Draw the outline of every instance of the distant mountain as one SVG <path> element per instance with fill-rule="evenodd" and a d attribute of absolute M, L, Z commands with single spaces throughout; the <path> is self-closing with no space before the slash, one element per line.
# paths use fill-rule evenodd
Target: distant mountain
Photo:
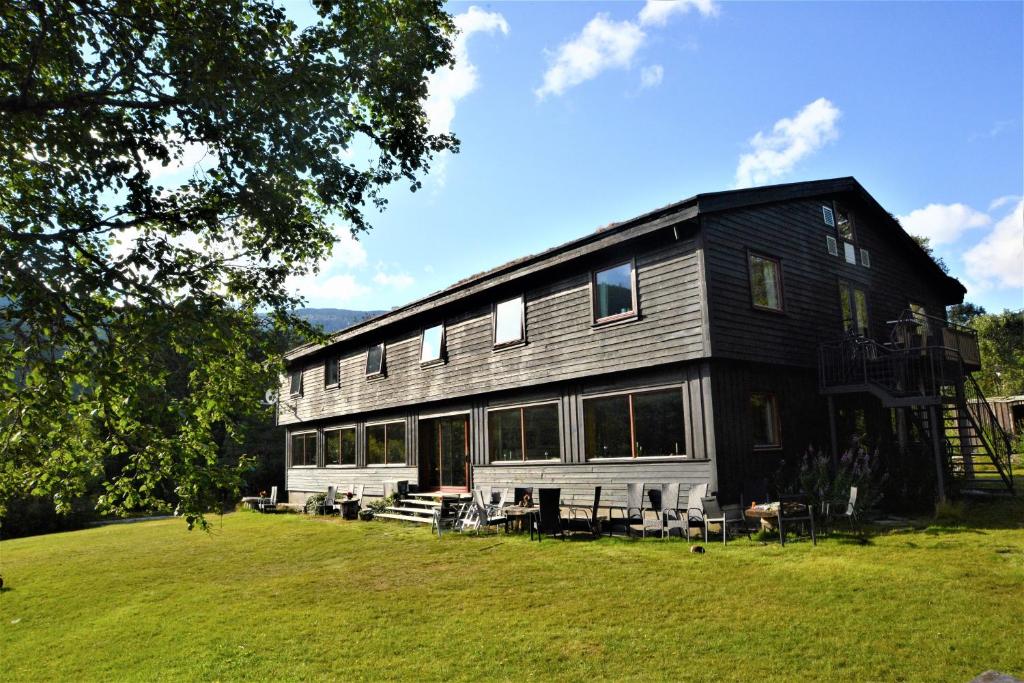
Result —
<path fill-rule="evenodd" d="M 296 310 L 294 314 L 314 325 L 320 326 L 324 331 L 329 333 L 344 329 L 369 318 L 383 313 L 386 311 L 364 311 L 329 308 L 307 308 Z"/>

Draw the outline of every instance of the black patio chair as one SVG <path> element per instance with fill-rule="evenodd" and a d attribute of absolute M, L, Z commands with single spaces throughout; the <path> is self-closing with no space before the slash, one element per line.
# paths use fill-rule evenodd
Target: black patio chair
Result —
<path fill-rule="evenodd" d="M 596 538 L 600 538 L 602 518 L 598 517 L 598 511 L 602 487 L 598 486 L 594 489 L 593 505 L 589 508 L 575 505 L 570 506 L 568 512 L 569 516 L 560 519 L 563 530 L 572 532 L 579 531 L 588 532 Z"/>
<path fill-rule="evenodd" d="M 539 493 L 539 509 L 538 530 L 540 538 L 543 534 L 558 535 L 563 539 L 565 538 L 564 531 L 561 526 L 560 501 L 561 492 L 560 488 L 540 488 Z"/>
<path fill-rule="evenodd" d="M 785 546 L 785 525 L 808 526 L 813 545 L 816 545 L 816 533 L 814 523 L 813 507 L 805 494 L 780 494 L 778 517 L 778 529 L 781 546 Z M 787 503 L 791 509 L 786 511 Z"/>

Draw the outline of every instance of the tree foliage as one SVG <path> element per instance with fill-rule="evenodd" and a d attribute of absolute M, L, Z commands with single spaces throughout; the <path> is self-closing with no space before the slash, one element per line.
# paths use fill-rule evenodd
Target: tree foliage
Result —
<path fill-rule="evenodd" d="M 285 277 L 309 272 L 334 243 L 336 222 L 357 233 L 370 227 L 367 208 L 384 208 L 383 188 L 403 180 L 416 190 L 433 154 L 458 148 L 452 135 L 429 135 L 423 106 L 429 73 L 451 64 L 451 20 L 438 3 L 417 0 L 313 1 L 319 19 L 300 29 L 270 0 L 15 0 L 0 8 L 0 274 L 0 510 L 15 495 L 47 495 L 65 510 L 90 479 L 104 479 L 103 509 L 114 512 L 175 507 L 192 524 L 238 481 L 238 467 L 224 461 L 219 444 L 261 409 L 259 399 L 280 373 L 279 334 L 296 326 L 307 338 L 315 332 L 287 314 L 300 302 L 286 292 Z M 185 165 L 184 182 L 163 186 L 167 171 Z"/>
<path fill-rule="evenodd" d="M 977 330 L 981 357 L 981 369 L 974 376 L 987 397 L 1024 394 L 1024 310 L 1012 311 L 1006 310 L 999 314 L 984 314 L 973 317 L 970 322 L 970 326 Z"/>

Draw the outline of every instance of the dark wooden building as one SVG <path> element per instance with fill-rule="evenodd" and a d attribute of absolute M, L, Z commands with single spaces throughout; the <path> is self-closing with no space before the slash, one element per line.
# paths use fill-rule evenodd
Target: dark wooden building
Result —
<path fill-rule="evenodd" d="M 278 423 L 288 429 L 287 488 L 293 502 L 332 485 L 366 484 L 368 495 L 380 494 L 386 481 L 405 480 L 423 490 L 465 490 L 472 485 L 561 487 L 566 498 L 601 484 L 608 504 L 624 503 L 625 483 L 679 481 L 685 487 L 706 481 L 727 502 L 737 499 L 746 480 L 773 475 L 785 460 L 798 461 L 809 445 L 840 450 L 849 433 L 875 428 L 896 432 L 896 412 L 937 425 L 948 419 L 933 386 L 912 386 L 897 377 L 887 391 L 877 363 L 896 353 L 916 368 L 934 345 L 928 337 L 946 333 L 969 354 L 970 337 L 945 325 L 945 307 L 963 301 L 964 287 L 943 272 L 890 215 L 852 177 L 698 195 L 466 279 L 446 289 L 332 335 L 328 345 L 306 345 L 290 351 L 278 409 Z M 956 454 L 944 443 L 936 463 L 949 465 Z M 938 387 L 942 392 L 963 391 L 962 377 Z"/>

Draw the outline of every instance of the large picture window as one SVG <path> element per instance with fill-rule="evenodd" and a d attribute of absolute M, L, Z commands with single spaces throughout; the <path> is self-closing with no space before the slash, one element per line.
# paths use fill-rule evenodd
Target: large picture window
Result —
<path fill-rule="evenodd" d="M 316 466 L 316 455 L 317 441 L 316 432 L 311 433 L 295 434 L 291 436 L 291 454 L 293 467 L 310 466 Z"/>
<path fill-rule="evenodd" d="M 776 395 L 768 393 L 752 393 L 750 399 L 754 446 L 756 448 L 777 448 L 781 446 L 781 442 Z"/>
<path fill-rule="evenodd" d="M 500 346 L 518 343 L 523 341 L 525 337 L 524 314 L 524 303 L 523 296 L 498 303 L 495 307 L 494 314 L 494 346 Z"/>
<path fill-rule="evenodd" d="M 588 459 L 607 458 L 636 458 L 681 455 L 685 453 L 685 437 L 682 393 L 680 389 L 669 389 L 592 398 L 583 400 L 584 416 L 585 446 Z"/>
<path fill-rule="evenodd" d="M 324 430 L 325 465 L 349 465 L 354 466 L 356 462 L 356 431 L 354 427 Z"/>
<path fill-rule="evenodd" d="M 385 362 L 385 345 L 382 343 L 369 347 L 367 352 L 366 367 L 365 371 L 367 376 L 376 376 L 384 374 Z"/>
<path fill-rule="evenodd" d="M 560 459 L 558 408 L 555 404 L 538 405 L 496 410 L 488 412 L 488 429 L 490 462 L 512 462 L 528 460 Z"/>
<path fill-rule="evenodd" d="M 393 422 L 384 424 L 368 425 L 365 430 L 366 438 L 367 465 L 404 465 L 406 461 L 405 422 Z"/>
<path fill-rule="evenodd" d="M 627 262 L 616 266 L 594 272 L 592 286 L 593 291 L 594 321 L 598 323 L 630 317 L 636 314 L 636 295 L 633 262 Z"/>
<path fill-rule="evenodd" d="M 753 305 L 757 308 L 775 311 L 783 311 L 781 272 L 781 266 L 778 260 L 770 257 L 749 253 L 748 260 L 751 291 Z"/>
<path fill-rule="evenodd" d="M 846 332 L 866 337 L 869 331 L 867 298 L 865 290 L 845 281 L 840 281 L 839 287 L 840 291 L 840 299 L 843 327 Z"/>
<path fill-rule="evenodd" d="M 421 363 L 426 364 L 428 363 L 439 362 L 443 359 L 444 349 L 444 324 L 428 328 L 423 330 L 421 338 Z"/>

